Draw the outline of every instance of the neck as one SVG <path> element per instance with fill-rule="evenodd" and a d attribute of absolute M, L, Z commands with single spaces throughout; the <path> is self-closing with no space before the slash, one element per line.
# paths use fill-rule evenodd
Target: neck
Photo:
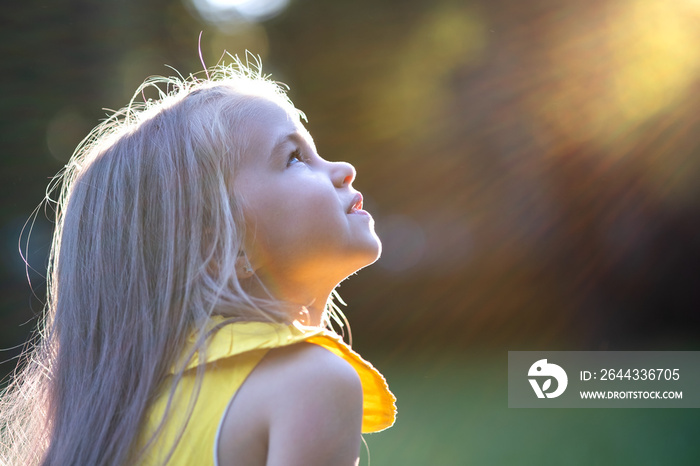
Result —
<path fill-rule="evenodd" d="M 308 326 L 321 327 L 323 324 L 323 315 L 325 308 L 326 300 L 322 304 L 305 306 L 301 312 L 298 319 L 300 323 Z"/>
<path fill-rule="evenodd" d="M 278 280 L 271 280 L 269 276 L 261 274 L 257 275 L 266 289 L 277 299 L 289 305 L 290 313 L 290 319 L 298 321 L 304 325 L 319 327 L 323 325 L 323 316 L 327 302 L 336 284 L 320 284 L 321 280 L 287 280 L 282 283 Z M 258 290 L 250 290 L 255 294 L 266 295 L 262 288 L 254 286 Z M 308 286 L 311 282 L 315 286 Z"/>
<path fill-rule="evenodd" d="M 291 315 L 292 319 L 297 320 L 305 325 L 319 327 L 323 325 L 323 316 L 327 302 L 332 292 L 333 288 L 326 288 L 314 290 L 304 289 L 298 287 L 294 287 L 286 293 L 279 293 L 277 296 L 284 301 L 293 305 L 293 312 L 299 312 L 295 315 Z"/>

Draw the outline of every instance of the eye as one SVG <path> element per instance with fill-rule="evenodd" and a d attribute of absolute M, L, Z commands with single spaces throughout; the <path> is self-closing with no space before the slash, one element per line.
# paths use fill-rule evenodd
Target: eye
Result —
<path fill-rule="evenodd" d="M 287 167 L 289 167 L 297 163 L 305 163 L 304 157 L 303 156 L 298 148 L 291 153 L 287 162 Z"/>

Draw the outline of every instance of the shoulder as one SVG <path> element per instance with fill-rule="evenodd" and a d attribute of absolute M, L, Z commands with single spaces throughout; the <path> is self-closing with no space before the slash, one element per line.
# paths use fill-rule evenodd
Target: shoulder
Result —
<path fill-rule="evenodd" d="M 346 423 L 356 416 L 361 424 L 362 410 L 362 388 L 359 376 L 353 367 L 340 357 L 317 345 L 308 343 L 301 343 L 271 351 L 261 364 L 257 382 L 262 382 L 263 388 L 267 396 L 265 401 L 268 411 L 272 435 L 276 427 L 290 423 L 314 430 L 337 419 L 343 419 Z"/>
<path fill-rule="evenodd" d="M 286 385 L 274 384 L 269 387 L 283 397 L 301 395 L 292 391 L 296 388 L 303 387 L 305 391 L 320 392 L 325 392 L 325 389 L 334 389 L 342 391 L 349 395 L 356 390 L 361 394 L 360 378 L 354 368 L 346 360 L 315 344 L 303 342 L 270 351 L 261 365 L 261 372 L 268 374 L 277 380 L 284 380 Z"/>
<path fill-rule="evenodd" d="M 359 452 L 362 417 L 362 388 L 359 376 L 353 367 L 346 361 L 320 346 L 309 343 L 300 343 L 271 350 L 251 374 L 239 391 L 226 416 L 225 423 L 234 426 L 247 417 L 254 417 L 252 425 L 258 426 L 256 430 L 267 447 L 267 465 L 281 464 L 290 465 L 354 464 Z M 234 436 L 242 429 L 228 429 L 221 435 Z M 249 435 L 251 424 L 243 422 L 240 427 L 247 426 Z M 234 446 L 238 439 L 230 438 Z"/>

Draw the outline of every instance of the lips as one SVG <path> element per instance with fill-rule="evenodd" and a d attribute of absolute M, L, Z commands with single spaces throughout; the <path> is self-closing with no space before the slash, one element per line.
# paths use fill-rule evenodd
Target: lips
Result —
<path fill-rule="evenodd" d="M 355 213 L 359 211 L 362 211 L 363 203 L 363 199 L 362 195 L 360 193 L 356 194 L 352 200 L 352 203 L 347 213 L 350 214 Z"/>

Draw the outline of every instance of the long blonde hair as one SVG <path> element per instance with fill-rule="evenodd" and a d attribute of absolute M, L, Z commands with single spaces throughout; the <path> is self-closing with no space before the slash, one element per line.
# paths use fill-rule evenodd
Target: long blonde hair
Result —
<path fill-rule="evenodd" d="M 140 453 L 134 443 L 150 401 L 170 369 L 177 364 L 192 329 L 200 329 L 198 343 L 203 344 L 205 323 L 213 313 L 245 320 L 288 321 L 288 315 L 273 298 L 258 298 L 248 295 L 236 276 L 235 260 L 242 254 L 243 225 L 240 199 L 235 198 L 232 184 L 240 154 L 246 148 L 245 122 L 262 97 L 293 109 L 284 88 L 261 74 L 259 66 L 247 67 L 236 59 L 234 64 L 209 70 L 206 77 L 148 79 L 139 89 L 129 105 L 102 123 L 83 141 L 51 189 L 56 193 L 56 227 L 50 256 L 47 306 L 31 353 L 25 355 L 26 364 L 1 399 L 0 429 L 3 437 L 0 460 L 20 464 L 66 465 L 71 464 L 123 464 L 135 461 Z M 159 99 L 136 103 L 150 87 L 159 90 Z"/>

